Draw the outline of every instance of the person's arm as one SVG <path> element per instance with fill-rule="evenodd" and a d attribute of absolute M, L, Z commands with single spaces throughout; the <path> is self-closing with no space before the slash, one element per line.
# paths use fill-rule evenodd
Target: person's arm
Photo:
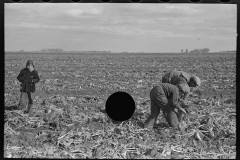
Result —
<path fill-rule="evenodd" d="M 183 101 L 186 102 L 189 96 L 190 92 L 185 92 L 187 93 L 184 93 Z"/>
<path fill-rule="evenodd" d="M 179 93 L 176 89 L 173 93 L 172 98 L 172 102 L 173 106 L 177 107 L 178 106 L 179 94 Z"/>
<path fill-rule="evenodd" d="M 173 106 L 178 109 L 182 111 L 186 114 L 186 111 L 182 108 L 178 102 L 179 98 L 179 90 L 178 92 L 177 90 L 173 92 L 172 101 Z"/>
<path fill-rule="evenodd" d="M 24 80 L 23 75 L 24 75 L 22 70 L 21 70 L 17 77 L 18 81 L 22 83 L 24 82 Z"/>
<path fill-rule="evenodd" d="M 40 80 L 39 76 L 36 70 L 35 72 L 33 81 L 35 84 L 38 83 Z"/>
<path fill-rule="evenodd" d="M 184 100 L 182 101 L 187 101 L 188 98 L 190 93 L 190 88 L 188 84 L 187 83 L 186 79 L 183 77 L 181 77 L 180 80 L 177 85 L 179 85 L 180 86 L 183 93 L 183 96 L 180 98 Z"/>

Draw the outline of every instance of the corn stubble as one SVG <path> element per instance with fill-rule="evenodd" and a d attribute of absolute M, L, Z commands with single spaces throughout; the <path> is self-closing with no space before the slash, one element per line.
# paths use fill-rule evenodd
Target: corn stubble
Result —
<path fill-rule="evenodd" d="M 5 110 L 4 117 L 4 158 L 117 158 L 121 159 L 130 158 L 137 159 L 141 158 L 148 159 L 174 158 L 179 159 L 186 158 L 229 158 L 231 159 L 236 157 L 236 103 L 234 98 L 217 97 L 213 95 L 206 95 L 203 90 L 210 89 L 220 91 L 232 87 L 233 83 L 230 78 L 235 70 L 234 63 L 234 56 L 228 56 L 224 62 L 229 64 L 221 64 L 221 59 L 214 56 L 212 58 L 216 61 L 207 61 L 208 58 L 197 55 L 190 57 L 187 64 L 185 58 L 177 57 L 180 60 L 172 63 L 172 56 L 161 57 L 153 56 L 152 59 L 161 61 L 161 65 L 156 63 L 157 67 L 153 67 L 150 58 L 138 56 L 114 56 L 110 58 L 106 58 L 103 56 L 97 56 L 93 58 L 80 56 L 70 59 L 66 56 L 61 56 L 61 61 L 57 61 L 55 55 L 32 55 L 40 59 L 36 65 L 41 68 L 43 77 L 37 87 L 37 89 L 51 94 L 44 95 L 40 94 L 35 96 L 33 108 L 34 108 L 34 114 L 25 114 L 20 110 Z M 199 63 L 200 66 L 193 71 L 189 68 L 185 68 L 186 72 L 198 74 L 204 80 L 201 89 L 197 89 L 193 91 L 189 98 L 191 102 L 188 115 L 184 116 L 181 125 L 185 132 L 176 134 L 168 125 L 161 112 L 153 130 L 150 130 L 142 128 L 144 122 L 150 114 L 150 109 L 149 92 L 151 88 L 156 82 L 159 71 L 174 68 L 182 68 L 182 65 L 195 63 Z M 134 114 L 130 120 L 120 123 L 114 123 L 103 111 L 105 100 L 113 91 L 121 89 L 131 92 L 137 106 Z M 27 59 L 29 55 L 24 56 L 12 55 L 6 55 L 5 73 L 6 81 L 5 88 L 7 87 L 9 91 L 5 91 L 5 108 L 16 103 L 18 90 L 16 89 L 19 84 L 13 80 L 18 72 L 14 67 L 19 65 Z M 201 69 L 201 64 L 208 72 L 208 74 L 204 74 Z M 213 67 L 217 68 L 217 74 L 210 72 Z M 224 78 L 222 73 L 226 71 L 227 65 L 228 75 Z M 56 61 L 51 61 L 52 67 L 49 67 L 49 57 Z M 116 64 L 123 67 L 118 69 L 111 65 Z M 98 70 L 94 70 L 95 65 L 99 65 Z M 58 67 L 65 67 L 65 71 Z M 87 67 L 89 72 L 84 72 Z M 222 81 L 227 82 L 222 86 Z M 130 66 L 134 66 L 132 71 Z M 91 95 L 90 90 L 94 90 Z M 46 67 L 50 70 L 45 71 Z M 73 90 L 74 94 L 69 93 Z M 210 85 L 216 85 L 211 88 Z"/>

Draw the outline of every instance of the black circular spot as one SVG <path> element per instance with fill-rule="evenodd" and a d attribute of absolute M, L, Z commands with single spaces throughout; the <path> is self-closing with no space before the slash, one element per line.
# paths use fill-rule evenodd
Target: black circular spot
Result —
<path fill-rule="evenodd" d="M 134 100 L 129 94 L 125 92 L 119 91 L 120 92 L 116 92 L 109 96 L 106 102 L 105 108 L 108 115 L 112 120 L 117 121 L 125 121 L 129 119 L 130 119 L 133 114 L 135 110 L 135 104 Z"/>

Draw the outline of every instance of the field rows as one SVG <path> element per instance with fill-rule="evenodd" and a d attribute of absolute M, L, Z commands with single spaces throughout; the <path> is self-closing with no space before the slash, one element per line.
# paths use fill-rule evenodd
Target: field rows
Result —
<path fill-rule="evenodd" d="M 15 54 L 5 54 L 5 98 L 4 157 L 29 158 L 33 157 L 44 158 L 158 158 L 235 158 L 236 154 L 236 63 L 235 54 L 183 55 L 159 55 L 155 54 L 145 55 L 79 55 Z M 149 92 L 153 86 L 159 83 L 164 72 L 172 69 L 181 70 L 199 76 L 202 81 L 202 87 L 193 90 L 189 98 L 191 102 L 191 114 L 185 117 L 185 122 L 181 124 L 185 129 L 186 134 L 175 134 L 166 122 L 161 113 L 153 131 L 141 128 L 150 113 Z M 24 115 L 21 111 L 8 109 L 14 107 L 18 102 L 20 84 L 16 78 L 28 59 L 33 59 L 41 80 L 36 86 L 37 91 L 34 95 L 34 107 L 35 113 L 31 115 Z M 122 123 L 114 122 L 110 120 L 103 110 L 107 97 L 119 90 L 128 92 L 134 98 L 137 109 L 130 120 Z"/>

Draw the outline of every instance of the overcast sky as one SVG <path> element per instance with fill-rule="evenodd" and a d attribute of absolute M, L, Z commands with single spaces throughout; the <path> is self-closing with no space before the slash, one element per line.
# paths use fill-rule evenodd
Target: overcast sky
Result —
<path fill-rule="evenodd" d="M 105 51 L 120 52 L 124 51 L 133 52 L 179 52 L 183 49 L 191 50 L 195 48 L 210 48 L 211 51 L 236 50 L 236 46 L 237 10 L 236 5 L 228 4 L 133 4 L 114 4 L 88 3 L 90 4 L 56 3 L 22 3 L 16 4 L 7 3 L 5 6 L 5 50 L 28 50 L 30 51 L 48 48 L 60 48 L 64 50 L 97 51 Z"/>

